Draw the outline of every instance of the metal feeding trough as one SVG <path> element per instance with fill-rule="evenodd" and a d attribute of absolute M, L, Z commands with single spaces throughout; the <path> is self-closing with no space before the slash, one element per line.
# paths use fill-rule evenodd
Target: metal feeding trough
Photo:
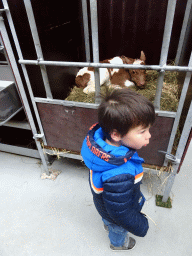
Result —
<path fill-rule="evenodd" d="M 23 107 L 17 91 L 15 83 L 12 81 L 1 81 L 0 79 L 0 126 L 4 124 L 8 121 L 20 111 Z"/>

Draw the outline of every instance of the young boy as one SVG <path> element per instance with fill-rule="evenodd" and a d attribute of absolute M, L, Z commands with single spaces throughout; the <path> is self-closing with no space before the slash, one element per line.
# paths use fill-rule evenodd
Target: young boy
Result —
<path fill-rule="evenodd" d="M 95 206 L 102 218 L 105 230 L 109 231 L 110 247 L 113 250 L 128 250 L 133 248 L 136 242 L 134 238 L 129 237 L 128 231 L 137 236 L 144 237 L 148 230 L 148 221 L 145 215 L 141 211 L 145 199 L 140 190 L 140 186 L 143 175 L 143 171 L 142 164 L 144 160 L 138 156 L 136 150 L 148 145 L 151 136 L 149 130 L 155 119 L 155 113 L 153 104 L 143 96 L 127 88 L 112 91 L 107 93 L 98 109 L 98 124 L 93 125 L 90 129 L 83 143 L 81 153 L 86 165 L 90 170 L 90 185 Z"/>

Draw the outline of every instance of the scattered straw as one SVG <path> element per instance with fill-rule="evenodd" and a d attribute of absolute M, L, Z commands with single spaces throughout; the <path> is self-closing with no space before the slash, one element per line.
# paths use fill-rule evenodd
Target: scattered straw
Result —
<path fill-rule="evenodd" d="M 157 227 L 158 228 L 160 229 L 157 225 L 153 219 L 146 214 L 142 212 L 140 213 L 142 213 L 148 217 Z"/>
<path fill-rule="evenodd" d="M 165 74 L 162 93 L 161 102 L 161 110 L 172 111 L 176 111 L 178 106 L 179 98 L 180 85 L 178 76 L 179 72 L 174 72 L 166 71 Z M 151 101 L 153 102 L 155 98 L 157 82 L 159 74 L 157 71 L 151 70 L 147 70 L 146 73 L 146 84 L 145 89 L 140 89 L 134 86 L 129 88 L 143 95 Z M 78 88 L 75 86 L 71 91 L 69 95 L 65 100 L 72 101 L 90 103 L 94 103 L 95 101 L 95 93 L 93 93 L 87 94 L 83 93 L 83 88 Z M 106 85 L 102 85 L 104 86 L 101 86 L 101 93 L 105 93 L 106 87 Z"/>
<path fill-rule="evenodd" d="M 52 151 L 52 153 L 50 153 L 46 151 L 47 154 L 52 155 L 56 155 L 58 160 L 59 158 L 60 160 L 60 155 L 69 153 L 71 152 L 64 149 L 59 149 L 51 147 L 49 149 L 53 150 Z"/>
<path fill-rule="evenodd" d="M 64 149 L 59 149 L 55 147 L 49 147 L 44 145 L 43 141 L 41 141 L 41 145 L 43 149 L 44 154 L 52 155 L 53 156 L 57 156 L 57 159 L 60 159 L 60 155 L 69 153 L 73 153 L 71 151 Z M 45 149 L 47 149 L 51 150 L 52 153 L 49 152 Z"/>
<path fill-rule="evenodd" d="M 166 167 L 161 167 L 158 171 L 156 167 L 156 175 L 153 171 L 153 173 L 149 170 L 144 176 L 143 183 L 145 183 L 147 187 L 148 191 L 152 198 L 153 195 L 159 194 L 163 193 L 164 188 L 172 170 L 173 169 L 171 165 L 170 165 Z"/>
<path fill-rule="evenodd" d="M 178 72 L 174 72 L 166 71 L 165 74 L 162 92 L 161 103 L 161 110 L 172 111 L 176 111 L 178 106 L 179 100 L 179 90 L 180 88 L 178 76 Z M 157 82 L 159 74 L 157 71 L 151 70 L 147 70 L 146 73 L 146 85 L 145 89 L 141 89 L 134 87 L 132 89 L 143 95 L 151 101 L 154 102 L 156 91 Z"/>
<path fill-rule="evenodd" d="M 57 177 L 61 172 L 62 171 L 54 170 L 50 170 L 50 175 L 48 175 L 45 173 L 44 172 L 41 176 L 41 179 L 45 180 L 43 179 L 48 179 L 55 180 Z"/>

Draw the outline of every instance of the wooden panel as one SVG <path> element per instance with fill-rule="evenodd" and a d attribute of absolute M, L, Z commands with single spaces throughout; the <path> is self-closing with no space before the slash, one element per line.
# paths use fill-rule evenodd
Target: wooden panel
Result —
<path fill-rule="evenodd" d="M 38 108 L 42 123 L 48 145 L 49 146 L 73 151 L 80 152 L 83 140 L 87 133 L 90 126 L 97 122 L 97 110 L 93 109 L 84 108 L 76 107 L 69 107 L 58 105 L 43 103 L 38 103 Z M 158 150 L 162 150 L 166 151 L 168 144 L 174 119 L 172 118 L 164 117 L 160 116 L 162 117 L 157 117 L 154 125 L 151 130 L 152 137 L 148 146 L 138 151 L 139 155 L 145 159 L 145 163 L 155 165 L 162 166 L 164 161 L 164 155 L 158 153 Z"/>
<path fill-rule="evenodd" d="M 97 122 L 97 110 L 93 109 L 74 107 L 69 107 L 58 105 L 50 104 L 38 103 L 38 108 L 42 123 L 46 138 L 48 146 L 80 152 L 81 146 L 82 146 L 82 142 L 92 124 Z"/>
<path fill-rule="evenodd" d="M 174 118 L 166 117 L 158 116 L 160 117 L 156 117 L 156 119 L 155 123 L 151 129 L 150 128 L 151 136 L 150 143 L 148 146 L 143 148 L 139 150 L 138 151 L 139 156 L 143 157 L 145 161 L 146 164 L 150 164 L 155 165 L 162 166 L 164 161 L 164 156 L 163 154 L 158 152 L 158 150 L 161 150 L 166 151 L 168 146 L 170 136 L 174 120 Z"/>

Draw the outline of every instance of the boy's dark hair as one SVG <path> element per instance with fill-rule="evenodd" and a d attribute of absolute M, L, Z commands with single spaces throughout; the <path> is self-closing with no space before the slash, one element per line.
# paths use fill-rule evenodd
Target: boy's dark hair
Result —
<path fill-rule="evenodd" d="M 154 123 L 155 119 L 155 112 L 153 104 L 146 98 L 140 94 L 139 94 L 128 88 L 118 89 L 111 91 L 107 91 L 103 97 L 101 94 L 102 101 L 98 109 L 98 121 L 100 125 L 103 129 L 105 133 L 110 134 L 115 128 L 119 132 L 121 136 L 124 136 L 130 129 L 140 125 L 144 126 L 145 128 Z"/>

